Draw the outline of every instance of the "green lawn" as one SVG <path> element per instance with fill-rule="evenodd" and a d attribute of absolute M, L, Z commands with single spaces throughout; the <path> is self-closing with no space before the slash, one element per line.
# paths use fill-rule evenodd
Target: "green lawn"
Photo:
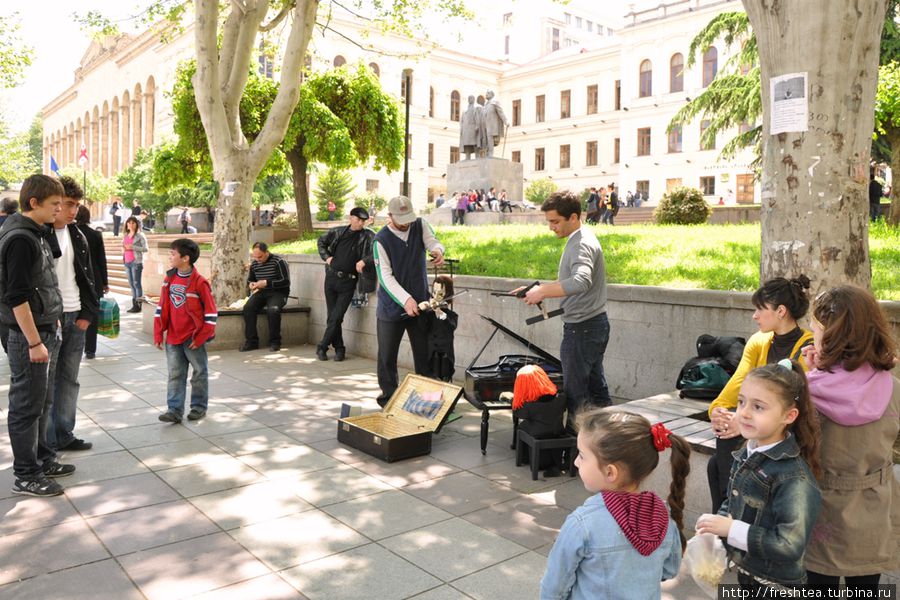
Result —
<path fill-rule="evenodd" d="M 625 227 L 593 226 L 604 249 L 608 281 L 613 283 L 721 290 L 753 291 L 759 286 L 760 236 L 759 224 L 739 225 L 670 226 L 638 225 Z M 435 232 L 447 248 L 447 256 L 459 259 L 461 274 L 548 280 L 556 277 L 562 245 L 544 225 L 503 225 L 472 227 L 439 227 Z M 900 229 L 892 229 L 880 223 L 870 229 L 870 254 L 873 271 L 873 288 L 880 299 L 900 300 Z M 308 239 L 275 244 L 272 248 L 273 252 L 316 254 L 316 239 L 314 235 Z"/>

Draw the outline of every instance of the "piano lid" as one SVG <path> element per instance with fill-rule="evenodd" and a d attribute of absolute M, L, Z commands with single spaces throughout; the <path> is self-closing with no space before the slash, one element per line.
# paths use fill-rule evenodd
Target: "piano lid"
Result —
<path fill-rule="evenodd" d="M 479 352 L 472 361 L 467 368 L 472 368 L 478 360 L 499 329 L 509 336 L 548 362 L 561 368 L 561 360 L 526 339 L 492 318 L 482 315 L 478 315 L 483 319 L 489 322 L 494 326 L 494 330 Z"/>

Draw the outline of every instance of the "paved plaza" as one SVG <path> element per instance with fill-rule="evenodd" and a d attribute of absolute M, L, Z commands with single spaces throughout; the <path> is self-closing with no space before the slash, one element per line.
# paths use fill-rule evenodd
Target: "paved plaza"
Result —
<path fill-rule="evenodd" d="M 511 419 L 494 416 L 487 456 L 479 452 L 480 415 L 462 400 L 456 411 L 463 416 L 436 435 L 431 456 L 388 464 L 337 443 L 335 418 L 343 401 L 374 409 L 377 392 L 374 361 L 351 357 L 344 363 L 315 361 L 314 346 L 287 348 L 279 353 L 225 351 L 210 355 L 211 404 L 207 418 L 174 426 L 156 420 L 165 405 L 165 356 L 139 328 L 139 318 L 123 313 L 122 332 L 117 340 L 102 339 L 97 359 L 82 363 L 77 435 L 95 443 L 92 451 L 66 454 L 62 461 L 76 464 L 76 474 L 59 481 L 66 486 L 66 495 L 46 500 L 12 495 L 12 458 L 5 426 L 0 434 L 0 599 L 168 600 L 185 597 L 247 600 L 312 599 L 536 599 L 547 555 L 564 518 L 588 497 L 579 480 L 566 477 L 532 481 L 527 467 L 516 467 L 510 447 Z M 685 577 L 665 585 L 665 598 L 699 600 L 704 597 Z M 5 421 L 8 369 L 4 360 L 0 370 L 3 416 Z"/>

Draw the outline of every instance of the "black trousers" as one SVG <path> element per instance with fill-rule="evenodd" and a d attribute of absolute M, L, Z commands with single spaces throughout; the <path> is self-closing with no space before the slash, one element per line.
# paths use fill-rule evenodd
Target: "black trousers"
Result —
<path fill-rule="evenodd" d="M 287 294 L 283 292 L 263 289 L 251 295 L 244 306 L 243 311 L 245 330 L 245 339 L 248 344 L 258 345 L 259 341 L 257 329 L 257 316 L 259 311 L 265 307 L 268 321 L 270 344 L 281 344 L 281 312 L 287 300 Z"/>
<path fill-rule="evenodd" d="M 377 369 L 378 382 L 381 392 L 379 403 L 386 403 L 394 393 L 399 385 L 397 364 L 399 349 L 405 331 L 408 335 L 412 351 L 415 371 L 418 375 L 430 375 L 428 364 L 428 333 L 427 320 L 421 317 L 414 317 L 398 321 L 391 321 L 377 320 L 377 336 L 378 346 Z"/>
<path fill-rule="evenodd" d="M 712 513 L 716 514 L 726 498 L 731 469 L 734 462 L 733 452 L 737 450 L 745 441 L 743 437 L 738 436 L 728 439 L 716 438 L 716 453 L 710 457 L 707 467 L 708 480 L 712 504 Z"/>
<path fill-rule="evenodd" d="M 98 325 L 99 315 L 95 314 L 89 326 L 85 332 L 85 337 L 84 354 L 96 354 L 98 330 Z"/>
<path fill-rule="evenodd" d="M 873 574 L 873 575 L 850 577 L 844 577 L 847 588 L 857 590 L 876 590 L 880 580 L 881 574 Z M 826 588 L 837 589 L 840 583 L 841 576 L 830 576 L 817 573 L 811 571 L 807 571 L 807 583 L 808 587 Z"/>
<path fill-rule="evenodd" d="M 342 321 L 354 295 L 357 279 L 351 279 L 347 277 L 342 278 L 328 271 L 325 278 L 324 289 L 327 311 L 327 318 L 326 329 L 318 347 L 323 350 L 327 350 L 331 345 L 336 350 L 345 350 L 342 334 Z"/>

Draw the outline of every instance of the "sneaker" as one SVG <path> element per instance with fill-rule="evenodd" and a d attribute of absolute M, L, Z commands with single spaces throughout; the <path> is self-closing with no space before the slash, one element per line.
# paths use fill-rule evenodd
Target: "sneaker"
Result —
<path fill-rule="evenodd" d="M 280 351 L 281 345 L 280 347 L 280 343 L 271 343 L 269 346 L 270 351 L 275 352 L 276 352 Z"/>
<path fill-rule="evenodd" d="M 260 349 L 259 348 L 258 344 L 254 344 L 248 343 L 245 342 L 240 348 L 239 351 L 241 352 L 245 352 L 252 351 Z"/>
<path fill-rule="evenodd" d="M 328 357 L 326 351 L 320 348 L 317 348 L 316 352 L 316 356 L 319 361 L 327 361 Z"/>
<path fill-rule="evenodd" d="M 162 422 L 175 423 L 181 423 L 182 419 L 181 415 L 170 410 L 159 415 L 158 419 Z"/>
<path fill-rule="evenodd" d="M 187 417 L 191 421 L 195 421 L 200 419 L 204 417 L 207 411 L 202 409 L 196 408 L 191 408 Z"/>
<path fill-rule="evenodd" d="M 93 445 L 92 443 L 78 438 L 74 438 L 73 440 L 64 446 L 59 448 L 59 450 L 74 451 L 82 451 L 91 449 Z"/>
<path fill-rule="evenodd" d="M 334 361 L 337 362 L 344 361 L 346 356 L 345 351 L 345 349 L 341 348 L 342 349 L 337 349 L 335 350 Z"/>
<path fill-rule="evenodd" d="M 59 484 L 46 478 L 31 480 L 16 480 L 11 491 L 15 494 L 39 497 L 47 497 L 62 495 L 65 489 Z"/>
<path fill-rule="evenodd" d="M 54 461 L 45 461 L 42 466 L 42 471 L 47 478 L 55 478 L 68 476 L 75 472 L 75 466 L 70 464 L 64 464 Z"/>

